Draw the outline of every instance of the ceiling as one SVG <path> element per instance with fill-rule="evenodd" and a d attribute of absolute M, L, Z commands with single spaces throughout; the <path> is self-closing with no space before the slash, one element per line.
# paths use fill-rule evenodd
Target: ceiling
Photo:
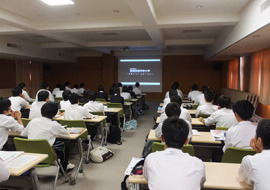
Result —
<path fill-rule="evenodd" d="M 160 55 L 203 54 L 210 45 L 214 44 L 217 36 L 223 31 L 238 24 L 240 12 L 252 1 L 250 0 L 144 0 L 74 0 L 75 5 L 56 6 L 52 7 L 47 5 L 39 0 L 0 0 L 0 38 L 17 39 L 22 42 L 26 42 L 41 49 L 41 52 L 53 51 L 57 51 L 61 50 L 71 52 L 75 55 L 96 55 L 113 52 L 116 56 L 141 55 L 148 55 Z M 222 56 L 232 56 L 238 53 L 246 53 L 246 50 L 239 50 L 239 45 L 237 52 L 237 47 L 233 47 L 233 51 L 225 50 Z M 0 50 L 0 56 L 2 57 L 6 54 Z M 265 41 L 261 41 L 265 46 Z M 243 43 L 242 47 L 247 44 Z M 266 32 L 269 38 L 269 33 Z"/>

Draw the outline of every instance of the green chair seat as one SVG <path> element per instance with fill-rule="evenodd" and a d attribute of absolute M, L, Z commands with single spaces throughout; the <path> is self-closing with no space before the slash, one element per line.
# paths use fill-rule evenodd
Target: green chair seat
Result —
<path fill-rule="evenodd" d="M 228 147 L 225 152 L 222 159 L 222 162 L 227 163 L 241 163 L 244 156 L 245 157 L 247 155 L 253 155 L 257 153 L 252 149 L 245 149 L 233 147 Z"/>
<path fill-rule="evenodd" d="M 226 130 L 226 131 L 230 128 L 226 127 L 216 127 L 216 130 Z"/>
<path fill-rule="evenodd" d="M 182 151 L 185 153 L 187 153 L 191 155 L 191 156 L 195 156 L 195 153 L 193 145 L 187 144 L 188 145 L 184 145 L 182 148 Z M 165 144 L 163 143 L 158 142 L 154 142 L 152 146 L 152 152 L 161 151 L 165 150 L 164 149 Z"/>
<path fill-rule="evenodd" d="M 21 118 L 22 120 L 22 122 L 24 126 L 25 128 L 31 120 L 32 119 L 25 118 Z"/>
<path fill-rule="evenodd" d="M 209 114 L 198 114 L 197 118 L 201 117 L 203 118 L 207 118 L 211 115 Z"/>

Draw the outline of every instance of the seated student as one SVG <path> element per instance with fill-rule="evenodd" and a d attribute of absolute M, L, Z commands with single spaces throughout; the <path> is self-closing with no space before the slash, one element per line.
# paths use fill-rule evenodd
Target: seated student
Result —
<path fill-rule="evenodd" d="M 89 113 L 90 112 L 104 112 L 104 107 L 102 103 L 100 102 L 98 102 L 96 101 L 97 93 L 93 91 L 90 91 L 89 95 L 89 99 L 88 103 L 86 103 L 83 107 L 87 109 Z"/>
<path fill-rule="evenodd" d="M 163 101 L 164 103 L 162 111 L 163 113 L 165 111 L 165 107 L 164 106 L 169 103 L 170 103 L 170 98 L 173 96 L 178 96 L 177 90 L 173 89 L 172 88 L 169 92 L 169 97 L 164 99 Z"/>
<path fill-rule="evenodd" d="M 16 87 L 12 89 L 12 94 L 13 96 L 8 99 L 11 101 L 11 107 L 12 111 L 20 111 L 22 107 L 23 108 L 24 108 L 30 105 L 29 104 L 24 98 L 24 95 L 22 93 L 22 89 L 20 87 Z"/>
<path fill-rule="evenodd" d="M 209 90 L 209 87 L 205 86 L 202 86 L 202 94 L 200 94 L 195 98 L 195 102 L 193 103 L 197 104 L 202 105 L 206 103 L 204 95 L 204 92 L 207 90 Z"/>
<path fill-rule="evenodd" d="M 47 102 L 42 106 L 41 111 L 42 117 L 31 120 L 28 124 L 26 128 L 22 131 L 21 135 L 24 136 L 28 137 L 28 139 L 46 139 L 52 147 L 56 142 L 56 137 L 69 137 L 70 135 L 69 131 L 63 126 L 61 126 L 58 122 L 54 121 L 52 121 L 52 118 L 54 118 L 58 111 L 58 107 L 56 103 L 51 102 Z M 63 167 L 63 169 L 68 171 L 73 169 L 74 165 L 68 163 L 69 156 L 69 152 L 67 148 L 67 146 L 65 146 L 65 152 L 63 155 L 63 151 L 59 151 L 55 149 L 57 155 L 60 160 Z"/>
<path fill-rule="evenodd" d="M 226 134 L 225 146 L 223 148 L 223 152 L 230 146 L 239 148 L 250 149 L 250 141 L 255 135 L 256 130 L 257 126 L 253 124 L 250 120 L 252 116 L 254 111 L 254 107 L 253 106 L 249 101 L 245 100 L 240 100 L 235 103 L 232 108 L 236 118 L 239 123 L 236 125 L 230 128 L 229 129 Z"/>
<path fill-rule="evenodd" d="M 121 103 L 124 107 L 124 99 L 120 94 L 120 90 L 118 87 L 117 90 L 116 88 L 113 96 L 111 96 L 110 101 L 112 103 Z"/>
<path fill-rule="evenodd" d="M 9 178 L 10 173 L 8 167 L 7 166 L 1 158 L 0 159 L 0 172 L 1 170 L 0 175 L 0 182 L 2 182 L 8 180 Z"/>
<path fill-rule="evenodd" d="M 49 94 L 49 99 L 52 103 L 53 102 L 55 101 L 53 96 L 51 92 L 49 90 L 49 84 L 45 82 L 44 81 L 41 85 L 41 89 L 37 92 L 35 100 L 36 98 L 36 101 L 38 97 L 38 93 L 41 91 L 47 91 Z"/>
<path fill-rule="evenodd" d="M 141 95 L 141 90 L 139 89 L 140 85 L 139 81 L 138 83 L 137 81 L 134 88 L 133 89 L 133 93 L 134 91 L 135 95 Z"/>
<path fill-rule="evenodd" d="M 75 93 L 79 95 L 79 86 L 76 84 L 75 83 L 73 87 L 75 87 L 69 91 L 71 91 L 71 93 Z"/>
<path fill-rule="evenodd" d="M 38 93 L 38 97 L 37 101 L 33 102 L 33 104 L 31 106 L 29 115 L 29 119 L 32 119 L 42 117 L 41 113 L 41 109 L 44 104 L 49 101 L 49 93 L 46 91 L 41 91 Z"/>
<path fill-rule="evenodd" d="M 212 90 L 207 90 L 204 92 L 204 96 L 206 103 L 202 105 L 198 106 L 197 110 L 196 111 L 196 116 L 197 118 L 199 114 L 207 114 L 211 115 L 214 112 L 218 110 L 218 106 L 212 104 L 214 99 L 215 94 L 214 93 Z"/>
<path fill-rule="evenodd" d="M 191 124 L 192 120 L 191 116 L 188 110 L 182 107 L 182 98 L 181 100 L 180 96 L 176 95 L 174 95 L 171 97 L 171 101 L 170 101 L 171 103 L 174 102 L 179 104 L 180 105 L 181 113 L 179 118 L 181 118 L 190 122 Z M 162 112 L 160 116 L 160 122 L 163 122 L 166 118 L 167 120 L 167 116 L 165 112 Z M 163 106 L 162 111 L 163 109 L 165 110 L 167 105 L 169 104 L 167 104 Z"/>
<path fill-rule="evenodd" d="M 123 86 L 122 91 L 123 92 L 119 94 L 125 99 L 123 100 L 131 100 L 131 96 L 128 90 L 128 87 L 127 86 Z"/>
<path fill-rule="evenodd" d="M 162 131 L 162 141 L 165 141 L 165 150 L 152 153 L 147 156 L 144 163 L 143 173 L 144 177 L 148 180 L 148 186 L 150 189 L 161 190 L 174 190 L 178 189 L 189 190 L 199 190 L 206 180 L 205 173 L 205 167 L 203 162 L 199 159 L 195 157 L 191 156 L 187 153 L 183 153 L 181 149 L 183 145 L 188 143 L 188 137 L 189 129 L 185 121 L 176 117 L 172 117 L 165 120 L 163 124 Z"/>
<path fill-rule="evenodd" d="M 71 104 L 69 107 L 65 108 L 65 111 L 64 118 L 68 120 L 83 120 L 84 116 L 86 118 L 92 118 L 92 114 L 89 113 L 86 108 L 83 107 L 78 105 L 79 101 L 79 95 L 75 93 L 71 93 L 69 96 L 69 100 Z"/>
<path fill-rule="evenodd" d="M 184 120 L 188 124 L 189 130 L 188 138 L 191 138 L 192 136 L 192 127 L 191 122 L 188 121 L 188 120 L 181 118 L 181 114 L 182 114 L 180 107 L 180 105 L 176 102 L 170 102 L 166 107 L 165 112 L 166 117 L 163 118 L 160 122 L 158 126 L 155 130 L 155 133 L 156 137 L 160 138 L 162 134 L 162 129 L 163 123 L 167 118 L 174 117 L 178 117 Z M 181 99 L 178 95 L 177 98 L 178 96 L 180 100 Z"/>
<path fill-rule="evenodd" d="M 79 100 L 79 102 L 83 104 L 88 103 L 90 99 L 89 100 L 90 90 L 89 89 L 85 89 L 82 96 Z"/>
<path fill-rule="evenodd" d="M 173 89 L 177 91 L 178 95 L 179 96 L 183 99 L 184 96 L 181 90 L 178 89 L 179 85 L 179 83 L 178 82 L 174 82 L 172 86 L 171 85 L 171 89 Z M 169 98 L 169 92 L 171 91 L 168 91 L 165 95 L 165 99 L 168 98 Z"/>
<path fill-rule="evenodd" d="M 84 88 L 85 84 L 84 83 L 80 83 L 79 94 L 79 96 L 82 96 L 85 89 Z"/>
<path fill-rule="evenodd" d="M 60 98 L 61 98 L 63 93 L 65 90 L 65 86 L 64 85 L 60 85 L 59 87 L 59 91 L 57 91 L 55 97 Z"/>
<path fill-rule="evenodd" d="M 109 95 L 114 95 L 115 89 L 117 88 L 117 84 L 115 83 L 113 83 L 110 90 L 109 91 Z"/>
<path fill-rule="evenodd" d="M 64 110 L 71 105 L 70 100 L 69 102 L 69 97 L 71 93 L 69 90 L 65 90 L 62 94 L 63 99 L 64 100 L 60 101 L 60 108 Z"/>
<path fill-rule="evenodd" d="M 36 100 L 31 98 L 26 90 L 26 84 L 24 83 L 20 83 L 19 85 L 18 83 L 18 88 L 19 86 L 22 90 L 22 93 L 27 101 L 30 102 L 34 102 L 32 101 Z"/>
<path fill-rule="evenodd" d="M 20 132 L 24 129 L 23 124 L 21 118 L 21 112 L 17 111 L 11 112 L 11 102 L 10 100 L 6 98 L 0 97 L 0 140 L 0 150 L 15 150 L 15 147 L 7 147 L 9 146 L 4 144 L 6 143 L 8 138 L 8 134 L 10 130 L 14 132 Z M 6 116 L 10 114 L 11 113 L 11 116 Z M 17 121 L 15 119 L 16 117 Z"/>
<path fill-rule="evenodd" d="M 65 82 L 65 90 L 71 90 L 70 86 L 70 82 L 66 81 L 68 82 Z"/>
<path fill-rule="evenodd" d="M 53 95 L 56 96 L 56 93 L 61 90 L 60 89 L 61 84 L 57 84 L 53 91 L 52 92 Z"/>
<path fill-rule="evenodd" d="M 133 91 L 133 87 L 132 86 L 128 86 L 128 92 L 130 93 L 131 97 L 132 98 L 136 98 L 136 95 Z"/>
<path fill-rule="evenodd" d="M 250 145 L 256 152 L 256 153 L 258 153 L 253 156 L 249 155 L 244 157 L 241 164 L 240 168 L 238 172 L 240 178 L 248 184 L 254 186 L 253 189 L 256 190 L 264 190 L 269 189 L 270 185 L 270 179 L 269 181 L 270 171 L 270 161 L 269 163 L 270 157 L 270 120 L 266 119 L 260 121 L 256 130 L 256 132 L 255 137 L 251 140 Z"/>
<path fill-rule="evenodd" d="M 107 103 L 108 99 L 108 96 L 106 92 L 105 94 L 104 86 L 103 85 L 99 85 L 98 89 L 97 98 L 101 99 L 105 99 Z"/>
<path fill-rule="evenodd" d="M 122 92 L 122 83 L 120 81 L 117 85 L 120 91 L 121 94 Z"/>
<path fill-rule="evenodd" d="M 211 116 L 206 119 L 205 119 L 201 117 L 200 116 L 199 121 L 203 122 L 206 126 L 216 125 L 216 127 L 225 127 L 230 128 L 230 127 L 238 124 L 238 122 L 235 117 L 233 112 L 230 108 L 231 104 L 230 98 L 224 95 L 221 95 L 218 99 L 218 110 L 211 114 Z"/>
<path fill-rule="evenodd" d="M 203 93 L 199 91 L 198 90 L 198 85 L 197 84 L 193 84 L 191 87 L 191 89 L 189 93 L 188 94 L 188 99 L 194 101 L 195 101 L 197 96 Z"/>

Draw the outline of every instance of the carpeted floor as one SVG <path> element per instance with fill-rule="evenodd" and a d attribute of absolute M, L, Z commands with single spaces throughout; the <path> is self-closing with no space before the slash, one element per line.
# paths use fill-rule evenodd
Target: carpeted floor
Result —
<path fill-rule="evenodd" d="M 145 115 L 141 116 L 138 116 L 138 129 L 129 131 L 122 132 L 122 145 L 117 145 L 108 143 L 107 147 L 114 151 L 115 155 L 110 159 L 102 163 L 94 163 L 90 162 L 88 165 L 84 164 L 84 172 L 79 174 L 77 180 L 77 184 L 72 186 L 67 183 L 64 183 L 64 178 L 60 175 L 57 185 L 57 190 L 84 190 L 88 189 L 95 190 L 121 190 L 121 182 L 123 179 L 125 170 L 129 163 L 132 157 L 141 157 L 142 150 L 145 142 L 145 138 L 154 124 L 153 117 L 155 115 L 159 102 L 146 102 L 150 109 L 145 111 Z M 53 186 L 53 177 L 40 178 L 40 184 L 41 190 L 51 190 Z M 76 155 L 73 155 L 70 162 L 74 164 L 78 164 L 78 159 Z M 99 146 L 100 141 L 98 140 L 93 143 L 95 147 Z M 68 176 L 74 175 L 75 171 Z"/>

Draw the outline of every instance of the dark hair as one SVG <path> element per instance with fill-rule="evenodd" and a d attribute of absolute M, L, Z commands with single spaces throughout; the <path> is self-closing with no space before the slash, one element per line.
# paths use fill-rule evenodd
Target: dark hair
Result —
<path fill-rule="evenodd" d="M 180 107 L 182 104 L 182 98 L 180 97 L 181 96 L 175 95 L 171 97 L 170 100 L 172 102 L 178 103 Z"/>
<path fill-rule="evenodd" d="M 135 85 L 137 88 L 140 87 L 140 83 L 138 82 L 137 81 Z"/>
<path fill-rule="evenodd" d="M 60 91 L 64 91 L 65 90 L 65 86 L 64 85 L 60 85 L 59 87 Z"/>
<path fill-rule="evenodd" d="M 90 98 L 89 95 L 90 97 L 90 91 L 91 90 L 87 89 L 83 91 L 83 95 L 82 100 L 83 98 L 83 103 L 85 103 L 89 102 Z"/>
<path fill-rule="evenodd" d="M 12 89 L 12 95 L 15 96 L 20 96 L 18 95 L 22 94 L 22 89 L 20 87 L 16 87 Z"/>
<path fill-rule="evenodd" d="M 215 96 L 214 92 L 211 90 L 207 90 L 204 92 L 204 96 L 207 102 L 212 102 Z"/>
<path fill-rule="evenodd" d="M 133 91 L 133 87 L 132 86 L 128 86 L 128 91 L 131 92 Z"/>
<path fill-rule="evenodd" d="M 92 101 L 95 101 L 97 96 L 97 93 L 94 91 L 90 91 L 89 95 L 89 99 Z"/>
<path fill-rule="evenodd" d="M 86 85 L 84 83 L 80 83 L 80 88 L 82 88 Z"/>
<path fill-rule="evenodd" d="M 49 95 L 48 91 L 44 90 L 41 90 L 38 94 L 38 101 L 46 101 L 47 98 L 49 98 Z"/>
<path fill-rule="evenodd" d="M 167 105 L 165 109 L 165 112 L 167 116 L 168 117 L 172 117 L 174 116 L 179 117 L 181 113 L 180 105 L 178 103 L 172 102 L 168 104 Z"/>
<path fill-rule="evenodd" d="M 69 100 L 71 104 L 77 104 L 79 99 L 79 95 L 75 93 L 71 93 L 69 97 Z"/>
<path fill-rule="evenodd" d="M 128 92 L 128 87 L 127 86 L 123 86 L 122 91 L 123 92 Z"/>
<path fill-rule="evenodd" d="M 61 84 L 59 83 L 55 86 L 58 88 L 60 88 Z"/>
<path fill-rule="evenodd" d="M 175 89 L 171 89 L 169 92 L 169 97 L 176 96 L 178 95 L 177 90 Z"/>
<path fill-rule="evenodd" d="M 122 87 L 122 83 L 120 81 L 118 84 L 118 87 Z"/>
<path fill-rule="evenodd" d="M 80 87 L 76 84 L 74 84 L 74 88 L 78 89 L 76 88 Z"/>
<path fill-rule="evenodd" d="M 235 102 L 232 107 L 233 111 L 233 112 L 237 113 L 242 120 L 250 120 L 250 119 L 252 116 L 254 111 L 254 107 L 253 106 L 249 101 L 245 100 L 241 100 L 236 102 Z"/>
<path fill-rule="evenodd" d="M 114 94 L 117 94 L 118 97 L 120 97 L 120 90 L 121 89 L 117 88 L 114 90 Z"/>
<path fill-rule="evenodd" d="M 162 132 L 166 145 L 171 148 L 176 148 L 181 149 L 186 141 L 188 137 L 189 132 L 189 128 L 187 122 L 182 119 L 180 119 L 177 117 L 173 117 L 166 119 L 163 123 L 162 128 Z"/>
<path fill-rule="evenodd" d="M 258 140 L 259 136 L 262 140 L 263 144 L 263 149 L 270 149 L 270 120 L 268 119 L 264 119 L 260 121 L 257 127 L 256 132 L 256 137 Z"/>
<path fill-rule="evenodd" d="M 173 83 L 174 89 L 178 89 L 179 85 L 179 83 L 177 82 L 175 82 Z"/>
<path fill-rule="evenodd" d="M 22 82 L 23 83 L 19 83 L 18 86 L 19 87 L 22 89 L 27 86 L 26 85 L 26 84 Z"/>
<path fill-rule="evenodd" d="M 115 83 L 113 83 L 111 87 L 112 88 L 117 88 L 117 84 Z"/>
<path fill-rule="evenodd" d="M 41 89 L 45 89 L 50 86 L 49 85 L 49 84 L 45 82 L 44 81 L 41 85 Z"/>
<path fill-rule="evenodd" d="M 44 117 L 51 119 L 58 113 L 58 105 L 56 103 L 52 102 L 48 102 L 44 104 L 41 109 L 41 115 Z"/>
<path fill-rule="evenodd" d="M 102 91 L 105 92 L 104 87 L 103 85 L 99 85 L 98 88 L 98 92 Z"/>
<path fill-rule="evenodd" d="M 67 81 L 66 83 L 65 81 L 65 86 L 69 86 L 70 84 L 71 83 Z"/>
<path fill-rule="evenodd" d="M 203 93 L 210 88 L 206 86 L 202 86 L 202 91 Z"/>
<path fill-rule="evenodd" d="M 224 95 L 221 95 L 218 99 L 218 105 L 222 108 L 230 108 L 231 106 L 231 101 L 229 97 Z"/>
<path fill-rule="evenodd" d="M 191 87 L 192 91 L 198 90 L 198 85 L 197 84 L 193 84 Z"/>
<path fill-rule="evenodd" d="M 5 112 L 3 111 L 8 111 L 10 106 L 11 106 L 11 102 L 8 98 L 0 97 L 0 114 L 3 114 Z"/>
<path fill-rule="evenodd" d="M 65 90 L 62 94 L 62 96 L 64 100 L 65 101 L 69 100 L 69 97 L 71 93 L 70 90 Z"/>

